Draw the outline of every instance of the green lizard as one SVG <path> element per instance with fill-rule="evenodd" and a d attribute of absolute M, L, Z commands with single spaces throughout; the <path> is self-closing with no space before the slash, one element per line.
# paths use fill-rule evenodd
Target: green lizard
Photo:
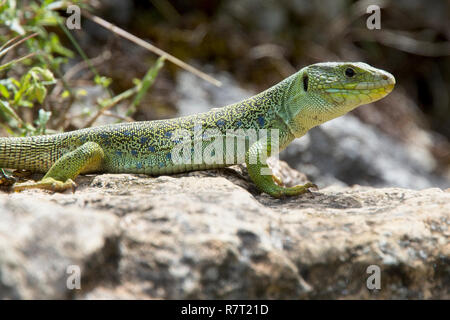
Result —
<path fill-rule="evenodd" d="M 303 136 L 309 129 L 346 113 L 361 105 L 381 99 L 393 90 L 395 79 L 391 74 L 363 63 L 333 63 L 314 64 L 306 67 L 265 91 L 238 103 L 204 113 L 173 119 L 115 124 L 83 129 L 70 132 L 43 136 L 21 137 L 0 137 L 0 168 L 13 168 L 46 173 L 42 180 L 35 182 L 15 183 L 13 190 L 18 191 L 29 188 L 41 188 L 56 191 L 61 191 L 76 187 L 73 179 L 81 173 L 105 172 L 114 173 L 143 173 L 153 175 L 171 174 L 188 171 L 224 167 L 245 161 L 251 178 L 260 190 L 275 197 L 298 195 L 306 192 L 315 185 L 311 183 L 285 188 L 280 179 L 270 173 L 264 155 L 281 151 L 294 139 Z M 218 152 L 220 161 L 212 162 L 204 160 L 196 161 L 196 156 L 206 151 L 211 152 L 211 141 L 203 134 L 195 134 L 200 128 L 214 130 L 220 134 L 214 138 L 225 143 L 227 133 L 232 132 L 231 138 L 245 142 L 242 152 L 234 145 L 225 151 L 238 153 L 227 159 L 226 152 Z M 262 129 L 271 130 L 277 134 L 266 139 L 252 140 L 241 132 Z M 189 152 L 183 163 L 174 159 L 174 150 L 187 147 Z M 191 134 L 188 140 L 181 139 L 176 133 L 181 131 Z M 276 140 L 278 144 L 274 149 L 272 143 Z M 269 174 L 262 172 L 268 168 Z M 211 155 L 219 150 L 214 149 Z"/>

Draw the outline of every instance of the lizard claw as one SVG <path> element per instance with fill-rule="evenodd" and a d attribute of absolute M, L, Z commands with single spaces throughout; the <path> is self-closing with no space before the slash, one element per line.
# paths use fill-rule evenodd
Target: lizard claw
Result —
<path fill-rule="evenodd" d="M 284 184 L 282 180 L 282 179 L 275 175 L 272 175 L 272 178 L 274 182 L 278 185 L 282 187 L 284 186 Z"/>

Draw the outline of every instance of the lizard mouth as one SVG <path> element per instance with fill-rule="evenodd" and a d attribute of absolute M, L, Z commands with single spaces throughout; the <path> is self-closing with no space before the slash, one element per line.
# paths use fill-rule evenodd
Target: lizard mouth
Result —
<path fill-rule="evenodd" d="M 364 94 L 375 93 L 388 92 L 388 93 L 392 91 L 394 87 L 394 85 L 388 85 L 390 86 L 385 86 L 375 87 L 364 89 L 356 89 L 336 88 L 329 88 L 324 90 L 325 92 L 330 93 L 338 93 L 359 94 Z"/>
<path fill-rule="evenodd" d="M 359 101 L 359 104 L 372 102 L 380 99 L 384 97 L 390 93 L 393 89 L 395 85 L 395 78 L 391 74 L 387 75 L 383 75 L 383 79 L 376 81 L 369 82 L 367 81 L 363 82 L 342 84 L 335 87 L 327 88 L 322 89 L 331 96 L 333 100 L 339 103 L 343 103 L 344 100 L 349 99 L 349 101 Z"/>
<path fill-rule="evenodd" d="M 382 75 L 382 79 L 377 81 L 366 81 L 355 83 L 349 83 L 334 87 L 335 88 L 325 88 L 324 91 L 331 93 L 338 93 L 359 94 L 382 93 L 388 93 L 392 91 L 396 83 L 394 76 L 386 72 L 386 73 Z"/>
<path fill-rule="evenodd" d="M 356 85 L 340 88 L 330 88 L 324 89 L 325 92 L 330 93 L 356 94 L 373 94 L 390 93 L 393 89 L 395 85 L 395 81 L 388 83 L 373 83 L 375 82 L 370 83 L 366 82 L 364 83 L 359 83 Z"/>

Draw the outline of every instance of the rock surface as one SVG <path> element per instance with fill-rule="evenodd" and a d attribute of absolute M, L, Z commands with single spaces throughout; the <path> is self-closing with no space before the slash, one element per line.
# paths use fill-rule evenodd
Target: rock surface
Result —
<path fill-rule="evenodd" d="M 311 129 L 304 137 L 295 140 L 280 154 L 280 158 L 286 161 L 295 168 L 306 174 L 320 186 L 335 184 L 351 185 L 356 184 L 380 187 L 392 186 L 415 189 L 422 189 L 437 186 L 443 188 L 450 188 L 450 181 L 445 177 L 434 172 L 436 164 L 430 152 L 426 148 L 401 143 L 383 133 L 375 127 L 365 124 L 355 117 L 348 114 Z"/>
<path fill-rule="evenodd" d="M 0 192 L 0 298 L 98 299 L 109 298 L 168 299 L 196 298 L 241 299 L 276 298 L 282 299 L 355 298 L 393 299 L 398 298 L 450 299 L 450 190 L 428 189 L 419 191 L 396 188 L 383 188 L 330 186 L 296 198 L 274 199 L 258 192 L 248 180 L 244 167 L 238 166 L 232 168 L 151 178 L 143 175 L 111 174 L 82 176 L 77 179 L 79 187 L 75 194 L 51 194 L 37 189 L 14 194 Z M 280 161 L 276 170 L 292 184 L 303 182 L 306 178 Z M 369 290 L 366 285 L 368 277 L 367 268 L 372 265 L 380 266 L 380 290 Z M 81 289 L 68 289 L 66 285 L 69 276 L 67 267 L 77 265 L 81 271 Z"/>

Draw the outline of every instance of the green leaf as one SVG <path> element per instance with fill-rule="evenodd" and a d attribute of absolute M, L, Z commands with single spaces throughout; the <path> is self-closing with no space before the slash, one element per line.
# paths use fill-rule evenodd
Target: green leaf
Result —
<path fill-rule="evenodd" d="M 21 86 L 21 84 L 18 80 L 14 78 L 10 78 L 11 81 L 19 90 Z"/>
<path fill-rule="evenodd" d="M 64 90 L 61 95 L 62 98 L 65 99 L 69 97 L 70 97 L 70 92 L 68 90 Z"/>
<path fill-rule="evenodd" d="M 112 79 L 107 77 L 96 75 L 94 79 L 94 82 L 99 85 L 100 85 L 105 88 L 107 88 L 110 84 L 112 81 Z"/>
<path fill-rule="evenodd" d="M 0 100 L 0 110 L 5 114 L 14 119 L 20 123 L 24 123 L 23 122 L 13 109 L 11 107 L 8 101 L 2 100 Z"/>
<path fill-rule="evenodd" d="M 39 103 L 42 104 L 46 96 L 47 92 L 47 90 L 44 85 L 40 84 L 39 84 L 35 86 L 35 96 Z"/>
<path fill-rule="evenodd" d="M 33 103 L 27 100 L 20 100 L 18 104 L 19 106 L 28 107 L 26 108 L 31 108 L 33 107 Z"/>
<path fill-rule="evenodd" d="M 42 69 L 42 72 L 41 73 L 44 81 L 55 81 L 54 75 L 53 74 L 50 70 L 46 69 Z"/>
<path fill-rule="evenodd" d="M 50 70 L 39 67 L 33 67 L 29 72 L 34 81 L 41 81 L 43 85 L 44 84 L 47 85 L 55 83 L 56 81 L 53 74 Z"/>
<path fill-rule="evenodd" d="M 76 95 L 79 97 L 83 96 L 87 96 L 87 91 L 84 89 L 79 89 L 76 91 Z"/>
<path fill-rule="evenodd" d="M 25 92 L 25 97 L 26 97 L 31 101 L 36 99 L 36 94 L 35 90 L 36 86 L 34 85 L 30 85 Z M 23 102 L 25 101 L 20 101 Z"/>
<path fill-rule="evenodd" d="M 61 45 L 59 38 L 56 34 L 52 33 L 50 36 L 50 44 L 52 52 L 54 52 L 67 57 L 72 58 L 74 55 L 72 51 L 68 49 Z"/>
<path fill-rule="evenodd" d="M 0 92 L 4 97 L 8 99 L 10 96 L 10 94 L 6 87 L 2 84 L 0 84 Z"/>

